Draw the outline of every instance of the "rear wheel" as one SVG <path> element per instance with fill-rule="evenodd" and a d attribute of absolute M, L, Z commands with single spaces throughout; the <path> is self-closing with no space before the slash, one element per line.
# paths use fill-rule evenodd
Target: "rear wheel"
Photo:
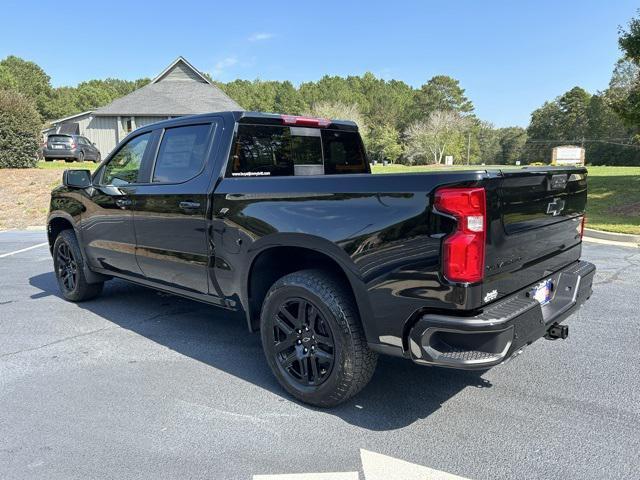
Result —
<path fill-rule="evenodd" d="M 78 157 L 78 162 L 84 162 L 85 156 L 84 152 L 82 151 L 81 151 Z"/>
<path fill-rule="evenodd" d="M 266 295 L 261 314 L 261 334 L 263 346 L 268 363 L 279 382 L 288 392 L 301 401 L 317 406 L 328 407 L 340 404 L 359 392 L 369 381 L 375 369 L 378 354 L 369 350 L 351 293 L 342 283 L 331 275 L 319 270 L 304 270 L 287 275 L 276 282 Z"/>
<path fill-rule="evenodd" d="M 58 236 L 54 244 L 53 251 L 54 268 L 59 287 L 64 298 L 70 301 L 78 302 L 91 299 L 100 294 L 103 288 L 103 282 L 97 283 L 88 283 L 84 274 L 84 262 L 80 248 L 74 233 L 72 230 L 63 230 Z"/>
<path fill-rule="evenodd" d="M 95 158 L 94 163 L 100 163 L 101 161 L 101 155 L 102 154 L 98 153 Z"/>

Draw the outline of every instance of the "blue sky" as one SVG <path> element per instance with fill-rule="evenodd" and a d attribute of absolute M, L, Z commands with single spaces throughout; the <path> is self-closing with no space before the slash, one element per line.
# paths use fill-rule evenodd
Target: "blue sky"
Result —
<path fill-rule="evenodd" d="M 274 1 L 198 2 L 189 0 L 142 2 L 129 0 L 42 2 L 5 0 L 0 29 L 0 58 L 12 54 L 37 62 L 51 76 L 53 85 L 74 85 L 86 79 L 112 77 L 131 79 L 157 74 L 178 55 L 183 55 L 198 68 L 225 82 L 237 78 L 288 79 L 296 84 L 328 74 L 343 75 L 372 72 L 387 79 L 399 79 L 417 87 L 438 73 L 457 77 L 476 107 L 477 116 L 501 126 L 527 124 L 532 110 L 577 84 L 592 92 L 606 88 L 615 61 L 618 57 L 617 26 L 626 24 L 640 5 L 637 1 L 539 1 L 526 3 L 511 1 L 328 1 Z"/>

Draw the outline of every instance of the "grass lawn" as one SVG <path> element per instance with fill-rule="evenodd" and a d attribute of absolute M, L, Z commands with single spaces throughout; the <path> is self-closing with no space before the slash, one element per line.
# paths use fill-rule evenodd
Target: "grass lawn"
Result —
<path fill-rule="evenodd" d="M 640 234 L 640 167 L 601 167 L 588 167 L 589 176 L 588 183 L 587 225 L 589 228 L 620 233 Z M 445 167 L 423 166 L 409 167 L 401 165 L 375 165 L 372 172 L 378 174 L 395 173 L 428 172 L 441 171 L 447 169 L 466 169 L 505 168 L 498 166 L 463 166 Z"/>
<path fill-rule="evenodd" d="M 90 161 L 82 162 L 70 162 L 68 163 L 64 161 L 53 161 L 47 162 L 42 160 L 38 162 L 37 167 L 39 169 L 58 170 L 62 171 L 66 169 L 88 169 L 92 171 L 98 166 L 98 164 Z"/>

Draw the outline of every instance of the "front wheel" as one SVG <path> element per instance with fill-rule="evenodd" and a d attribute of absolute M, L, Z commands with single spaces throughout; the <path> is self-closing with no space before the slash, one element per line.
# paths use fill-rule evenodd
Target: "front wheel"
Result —
<path fill-rule="evenodd" d="M 54 269 L 60 290 L 64 298 L 70 301 L 77 302 L 91 299 L 99 295 L 103 288 L 103 283 L 88 283 L 85 277 L 84 270 L 84 262 L 80 248 L 73 230 L 63 230 L 58 236 L 54 244 L 53 251 Z"/>
<path fill-rule="evenodd" d="M 292 395 L 303 402 L 322 407 L 330 407 L 342 403 L 362 390 L 372 377 L 377 361 L 377 354 L 369 349 L 352 295 L 343 283 L 329 274 L 319 270 L 304 270 L 284 276 L 271 287 L 264 301 L 261 314 L 261 338 L 267 361 L 280 384 Z"/>

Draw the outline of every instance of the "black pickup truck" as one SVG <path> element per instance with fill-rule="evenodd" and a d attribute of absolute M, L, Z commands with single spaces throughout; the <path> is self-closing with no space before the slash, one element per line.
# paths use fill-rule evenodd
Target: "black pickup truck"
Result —
<path fill-rule="evenodd" d="M 595 266 L 580 259 L 588 177 L 585 168 L 537 168 L 442 171 L 414 174 L 372 175 L 358 130 L 353 122 L 248 112 L 224 112 L 169 120 L 140 128 L 125 138 L 92 175 L 86 170 L 67 170 L 62 185 L 52 192 L 47 232 L 62 296 L 71 301 L 89 300 L 101 292 L 104 282 L 115 277 L 246 314 L 247 329 L 260 332 L 267 361 L 281 385 L 296 398 L 313 405 L 332 406 L 351 398 L 367 384 L 374 371 L 378 353 L 404 357 L 420 364 L 465 369 L 485 369 L 501 363 L 539 338 L 566 338 L 569 328 L 560 324 L 591 296 Z"/>

